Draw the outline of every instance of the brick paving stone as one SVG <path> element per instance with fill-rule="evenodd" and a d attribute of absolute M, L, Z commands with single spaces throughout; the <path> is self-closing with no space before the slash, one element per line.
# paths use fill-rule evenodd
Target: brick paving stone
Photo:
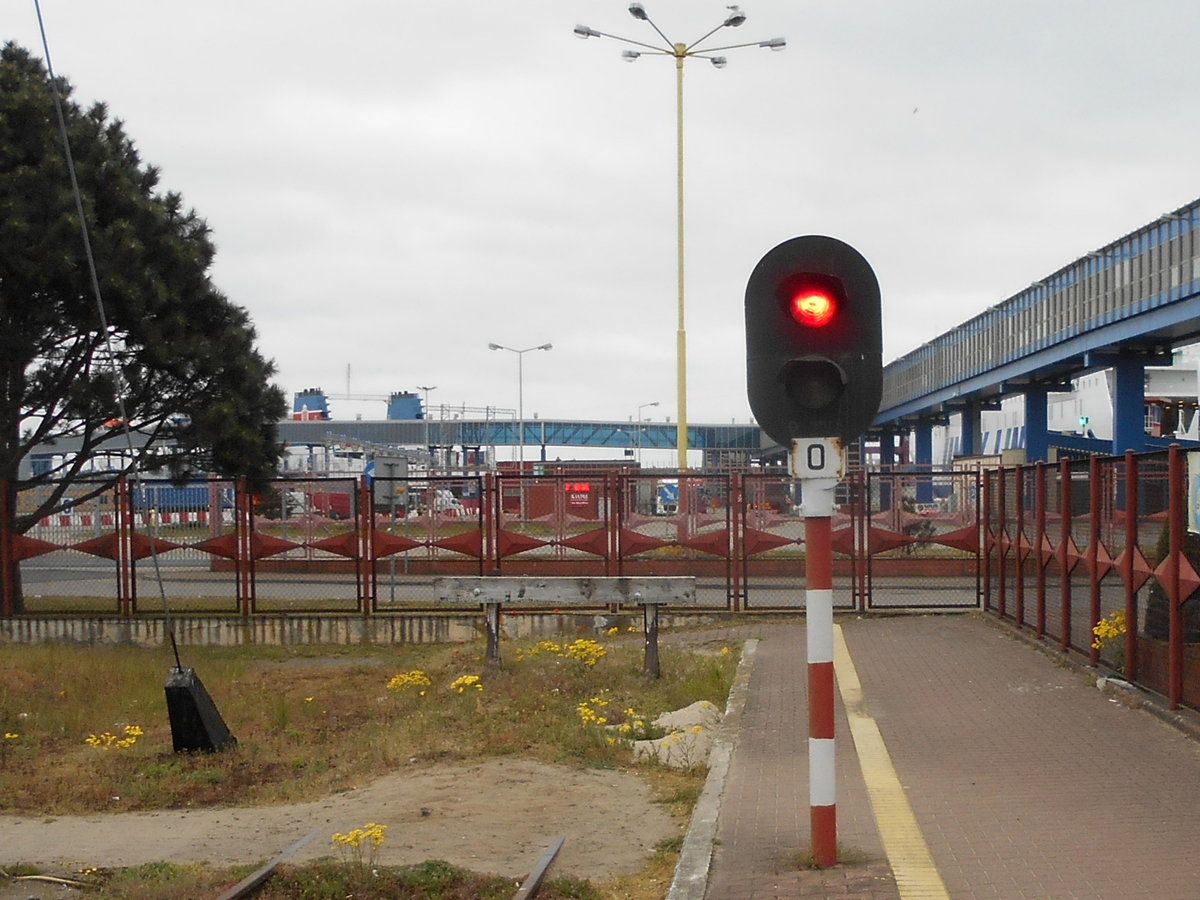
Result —
<path fill-rule="evenodd" d="M 839 856 L 848 861 L 825 871 L 802 867 L 811 852 L 809 821 L 807 731 L 807 667 L 803 624 L 790 624 L 749 630 L 761 637 L 746 704 L 721 807 L 707 897 L 713 900 L 760 900 L 771 898 L 838 897 L 888 900 L 899 897 L 874 824 L 843 711 L 839 710 L 837 755 Z"/>
<path fill-rule="evenodd" d="M 838 618 L 863 686 L 867 708 L 879 727 L 950 897 L 1053 900 L 1152 897 L 1168 900 L 1200 897 L 1200 857 L 1194 846 L 1200 831 L 1200 744 L 1129 702 L 1127 694 L 1104 694 L 1084 672 L 1061 664 L 981 615 Z M 761 638 L 719 816 L 706 900 L 830 897 L 883 900 L 900 897 L 870 810 L 840 697 L 837 714 L 838 810 L 841 863 L 825 871 L 802 867 L 808 849 L 806 664 L 803 623 L 742 626 L 738 633 Z"/>

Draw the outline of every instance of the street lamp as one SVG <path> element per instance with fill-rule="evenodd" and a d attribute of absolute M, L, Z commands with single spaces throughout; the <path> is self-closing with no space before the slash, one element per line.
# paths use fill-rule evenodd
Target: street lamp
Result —
<path fill-rule="evenodd" d="M 707 60 L 717 68 L 724 68 L 727 63 L 726 57 L 711 55 L 720 51 L 749 47 L 782 50 L 787 44 L 783 38 L 702 48 L 701 44 L 722 28 L 740 27 L 747 18 L 736 5 L 728 7 L 729 12 L 720 24 L 690 44 L 672 42 L 649 17 L 642 3 L 632 2 L 627 9 L 634 18 L 648 23 L 662 40 L 666 48 L 598 31 L 583 25 L 577 25 L 573 32 L 581 38 L 604 37 L 642 48 L 638 50 L 624 50 L 621 58 L 631 62 L 646 54 L 674 57 L 676 66 L 676 158 L 677 180 L 677 411 L 678 468 L 687 469 L 686 350 L 684 283 L 683 83 L 683 61 L 689 57 Z"/>
<path fill-rule="evenodd" d="M 518 358 L 518 430 L 519 471 L 523 472 L 524 428 L 523 401 L 523 355 L 534 350 L 543 350 L 547 351 L 552 349 L 552 343 L 546 343 L 533 347 L 522 349 L 516 349 L 495 343 L 488 343 L 488 350 L 503 350 L 515 353 Z"/>
<path fill-rule="evenodd" d="M 637 429 L 636 433 L 637 443 L 637 460 L 639 467 L 641 462 L 642 430 L 642 410 L 649 407 L 656 407 L 660 405 L 658 400 L 638 405 L 637 410 Z"/>

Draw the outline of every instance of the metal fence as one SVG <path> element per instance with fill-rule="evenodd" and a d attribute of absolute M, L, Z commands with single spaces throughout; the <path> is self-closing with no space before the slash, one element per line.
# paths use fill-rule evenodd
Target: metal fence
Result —
<path fill-rule="evenodd" d="M 1197 598 L 1200 537 L 1189 528 L 1187 463 L 1198 458 L 1175 447 L 1163 452 L 1000 468 L 984 474 L 984 609 L 1094 665 L 1106 666 L 1130 681 L 1166 696 L 1171 704 L 1200 707 L 1200 602 Z"/>
<path fill-rule="evenodd" d="M 805 537 L 801 489 L 784 474 L 742 473 L 663 475 L 623 472 L 585 475 L 489 474 L 416 478 L 280 478 L 257 496 L 221 479 L 180 485 L 157 481 L 121 482 L 96 494 L 96 485 L 74 485 L 61 509 L 19 535 L 0 522 L 3 613 L 132 615 L 164 611 L 246 616 L 292 612 L 381 614 L 434 609 L 433 579 L 440 575 L 695 576 L 701 608 L 744 611 L 802 610 L 805 584 Z M 854 473 L 839 487 L 834 521 L 835 603 L 842 609 L 936 605 L 976 606 L 978 595 L 979 538 L 977 474 L 924 471 Z M 35 509 L 41 497 L 23 491 L 20 508 Z M 69 499 L 95 493 L 86 503 Z"/>

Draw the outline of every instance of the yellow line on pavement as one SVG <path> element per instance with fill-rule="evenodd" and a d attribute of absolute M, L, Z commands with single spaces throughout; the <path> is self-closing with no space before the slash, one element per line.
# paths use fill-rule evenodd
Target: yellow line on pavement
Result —
<path fill-rule="evenodd" d="M 861 684 L 839 625 L 834 625 L 834 664 L 837 682 L 844 706 L 874 815 L 902 899 L 906 900 L 949 900 L 949 895 L 927 847 L 876 722 L 867 711 Z"/>

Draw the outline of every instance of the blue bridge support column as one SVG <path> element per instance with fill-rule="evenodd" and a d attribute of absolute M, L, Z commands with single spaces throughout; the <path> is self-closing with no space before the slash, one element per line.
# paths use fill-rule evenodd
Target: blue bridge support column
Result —
<path fill-rule="evenodd" d="M 960 447 L 962 456 L 974 456 L 980 453 L 981 443 L 981 409 L 976 403 L 968 403 L 960 410 Z"/>
<path fill-rule="evenodd" d="M 1024 388 L 1025 451 L 1026 463 L 1045 462 L 1048 456 L 1048 392 L 1045 385 L 1031 384 Z"/>
<path fill-rule="evenodd" d="M 928 419 L 917 422 L 914 429 L 915 457 L 914 461 L 919 468 L 927 473 L 932 464 L 932 443 L 933 425 Z M 932 478 L 927 474 L 917 477 L 916 490 L 916 502 L 921 503 L 928 503 L 933 501 L 933 489 Z"/>
<path fill-rule="evenodd" d="M 1113 422 L 1112 455 L 1121 455 L 1128 449 L 1138 453 L 1145 449 L 1145 434 L 1144 419 L 1145 413 L 1144 360 L 1131 354 L 1122 353 L 1114 359 Z"/>
<path fill-rule="evenodd" d="M 889 428 L 885 428 L 880 434 L 880 467 L 885 472 L 889 472 L 894 468 L 896 459 L 895 446 L 895 432 Z M 893 498 L 893 483 L 886 478 L 880 478 L 879 483 L 879 511 L 892 509 Z"/>
<path fill-rule="evenodd" d="M 893 466 L 895 462 L 895 437 L 894 432 L 890 429 L 884 429 L 880 436 L 880 462 L 882 467 L 889 468 Z"/>

